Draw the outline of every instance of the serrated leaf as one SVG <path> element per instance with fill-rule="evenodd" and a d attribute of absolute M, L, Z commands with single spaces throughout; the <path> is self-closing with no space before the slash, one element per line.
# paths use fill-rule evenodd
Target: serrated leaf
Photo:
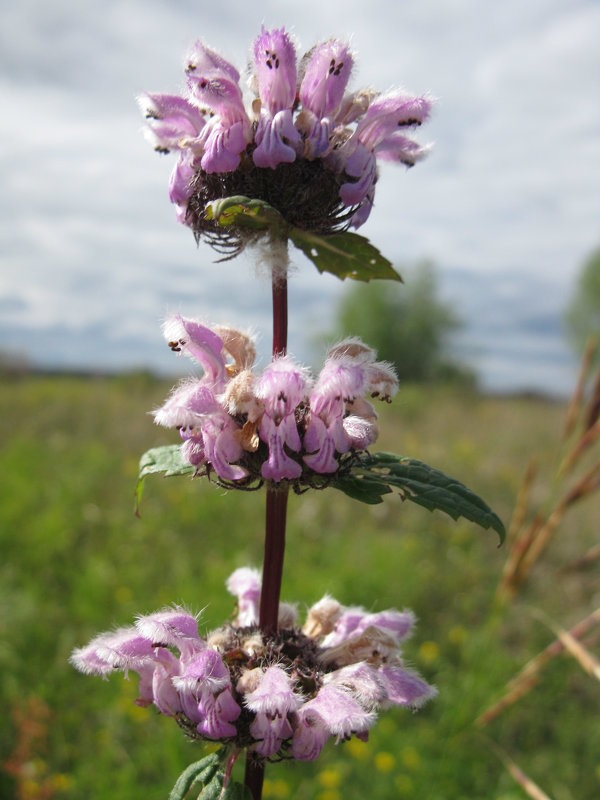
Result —
<path fill-rule="evenodd" d="M 288 234 L 292 241 L 315 265 L 320 272 L 329 272 L 342 280 L 348 278 L 367 282 L 374 279 L 385 279 L 402 281 L 401 275 L 393 269 L 391 262 L 382 255 L 380 251 L 363 236 L 348 231 L 321 236 L 296 228 L 291 228 Z"/>
<path fill-rule="evenodd" d="M 392 493 L 392 489 L 384 484 L 377 478 L 373 478 L 368 475 L 353 475 L 351 474 L 337 480 L 333 485 L 351 497 L 367 504 L 378 504 L 382 502 L 384 494 Z"/>
<path fill-rule="evenodd" d="M 223 800 L 252 800 L 252 796 L 248 788 L 241 784 L 236 782 L 230 781 L 227 785 L 223 796 Z"/>
<path fill-rule="evenodd" d="M 182 459 L 180 445 L 167 445 L 150 449 L 144 453 L 140 459 L 138 477 L 135 492 L 135 510 L 138 515 L 143 491 L 144 481 L 147 475 L 155 473 L 164 473 L 165 477 L 194 474 L 194 467 Z"/>
<path fill-rule="evenodd" d="M 366 503 L 375 504 L 381 502 L 384 494 L 396 489 L 403 499 L 409 500 L 431 511 L 440 510 L 455 519 L 463 517 L 486 529 L 491 528 L 497 532 L 502 543 L 505 537 L 505 529 L 501 520 L 481 498 L 457 480 L 418 460 L 383 452 L 365 456 L 361 461 L 352 467 L 350 474 L 336 481 L 332 485 L 352 497 Z"/>
<path fill-rule="evenodd" d="M 233 196 L 209 202 L 206 207 L 205 214 L 207 219 L 217 221 L 220 226 L 225 227 L 235 225 L 252 230 L 270 230 L 278 236 L 287 229 L 287 224 L 281 214 L 274 208 L 264 201 L 243 196 Z"/>
<path fill-rule="evenodd" d="M 222 760 L 219 753 L 213 753 L 198 761 L 188 766 L 180 775 L 169 796 L 169 800 L 183 800 L 193 784 L 198 782 L 205 783 L 211 783 L 216 773 Z"/>

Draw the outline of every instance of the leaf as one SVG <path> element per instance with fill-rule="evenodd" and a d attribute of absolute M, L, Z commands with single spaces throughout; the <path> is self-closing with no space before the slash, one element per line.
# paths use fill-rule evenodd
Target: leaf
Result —
<path fill-rule="evenodd" d="M 390 492 L 393 488 L 397 489 L 403 499 L 409 500 L 432 511 L 437 509 L 456 519 L 462 516 L 486 529 L 491 528 L 497 532 L 502 543 L 505 537 L 505 529 L 501 520 L 481 498 L 457 480 L 418 460 L 383 452 L 366 456 L 352 467 L 350 474 L 335 481 L 332 485 L 350 496 L 369 504 L 382 502 L 382 496 Z"/>
<path fill-rule="evenodd" d="M 391 262 L 382 255 L 379 250 L 364 237 L 352 232 L 344 232 L 321 236 L 296 228 L 291 228 L 288 234 L 292 241 L 315 265 L 320 272 L 329 272 L 342 280 L 349 278 L 367 282 L 374 279 L 388 279 L 402 282 L 402 278 L 393 268 Z"/>
<path fill-rule="evenodd" d="M 274 208 L 264 201 L 257 199 L 252 199 L 245 196 L 233 196 L 210 202 L 206 206 L 205 214 L 207 219 L 217 221 L 220 226 L 225 227 L 235 225 L 252 230 L 271 230 L 278 238 L 287 228 L 287 224 L 281 214 Z"/>
<path fill-rule="evenodd" d="M 348 475 L 343 478 L 337 480 L 333 485 L 351 497 L 367 504 L 378 504 L 382 502 L 383 495 L 391 493 L 392 489 L 381 482 L 381 479 L 366 475 Z"/>
<path fill-rule="evenodd" d="M 253 800 L 249 789 L 242 784 L 234 781 L 230 781 L 227 785 L 225 792 L 223 796 L 223 800 Z"/>
<path fill-rule="evenodd" d="M 175 784 L 169 796 L 169 800 L 183 800 L 194 783 L 200 782 L 204 784 L 211 784 L 222 760 L 220 753 L 212 753 L 204 758 L 188 766 L 181 774 Z"/>
<path fill-rule="evenodd" d="M 135 493 L 135 512 L 138 516 L 143 491 L 144 481 L 147 475 L 163 471 L 165 477 L 194 474 L 194 467 L 181 459 L 181 445 L 167 445 L 150 449 L 143 454 L 140 460 L 138 478 Z"/>

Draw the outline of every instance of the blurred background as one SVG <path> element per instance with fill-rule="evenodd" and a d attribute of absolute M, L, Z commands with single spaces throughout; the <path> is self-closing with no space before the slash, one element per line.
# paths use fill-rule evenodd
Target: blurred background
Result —
<path fill-rule="evenodd" d="M 270 348 L 270 285 L 254 255 L 222 264 L 176 220 L 166 192 L 173 159 L 157 155 L 144 140 L 135 97 L 142 90 L 179 92 L 185 49 L 199 36 L 242 69 L 262 22 L 292 29 L 301 53 L 326 36 L 350 37 L 358 57 L 351 87 L 404 88 L 437 96 L 436 113 L 417 138 L 436 143 L 431 156 L 412 171 L 383 167 L 372 218 L 362 230 L 406 277 L 404 286 L 353 286 L 317 272 L 297 251 L 290 288 L 290 348 L 301 360 L 319 365 L 324 343 L 344 333 L 360 334 L 398 367 L 403 386 L 395 403 L 382 409 L 380 447 L 426 461 L 463 481 L 485 499 L 509 527 L 508 542 L 498 550 L 496 535 L 389 497 L 379 506 L 365 507 L 332 490 L 291 497 L 283 597 L 308 606 L 328 591 L 345 604 L 414 609 L 420 625 L 405 649 L 407 661 L 439 688 L 439 697 L 415 716 L 402 709 L 384 714 L 367 744 L 329 745 L 318 764 L 269 766 L 264 799 L 331 800 L 413 798 L 432 800 L 580 800 L 599 796 L 600 728 L 597 723 L 600 601 L 598 520 L 600 382 L 593 356 L 570 406 L 584 340 L 600 327 L 600 47 L 600 4 L 555 0 L 482 4 L 473 0 L 303 3 L 112 2 L 20 0 L 0 9 L 0 204 L 0 799 L 165 799 L 178 774 L 205 751 L 187 740 L 172 721 L 135 705 L 137 678 L 103 681 L 76 674 L 68 655 L 98 632 L 175 601 L 203 610 L 202 632 L 233 616 L 223 582 L 235 567 L 262 563 L 264 495 L 223 491 L 200 480 L 148 478 L 139 520 L 132 514 L 139 455 L 150 447 L 175 442 L 174 432 L 157 429 L 147 412 L 161 404 L 183 364 L 164 345 L 159 324 L 170 311 L 256 330 L 264 365 Z M 581 646 L 566 647 L 564 630 Z"/>
<path fill-rule="evenodd" d="M 45 368 L 87 370 L 139 368 L 170 372 L 181 368 L 162 343 L 158 324 L 170 310 L 240 326 L 254 326 L 268 347 L 269 292 L 252 255 L 219 265 L 206 245 L 197 249 L 189 230 L 177 224 L 166 193 L 173 157 L 157 155 L 141 137 L 142 122 L 134 99 L 143 90 L 178 93 L 184 85 L 182 66 L 187 46 L 200 37 L 243 70 L 259 27 L 285 24 L 297 38 L 299 55 L 330 34 L 351 39 L 357 55 L 351 88 L 402 86 L 415 93 L 430 92 L 438 99 L 433 119 L 417 133 L 420 141 L 436 143 L 431 157 L 411 171 L 384 166 L 377 189 L 376 210 L 362 230 L 401 271 L 425 258 L 435 266 L 440 297 L 451 304 L 464 324 L 452 342 L 488 390 L 503 391 L 530 389 L 565 395 L 574 375 L 574 361 L 566 344 L 562 320 L 581 265 L 600 241 L 600 107 L 595 100 L 600 76 L 600 7 L 584 0 L 539 0 L 482 5 L 474 0 L 383 2 L 230 3 L 222 7 L 204 1 L 84 2 L 25 0 L 4 5 L 0 13 L 1 183 L 0 192 L 0 349 L 8 356 Z M 290 348 L 302 360 L 313 361 L 312 336 L 328 327 L 332 309 L 349 288 L 330 275 L 320 276 L 298 251 L 292 255 L 296 273 L 291 287 Z"/>

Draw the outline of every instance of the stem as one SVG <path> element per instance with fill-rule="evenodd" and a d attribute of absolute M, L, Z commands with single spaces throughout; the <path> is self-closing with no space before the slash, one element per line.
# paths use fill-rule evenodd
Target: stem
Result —
<path fill-rule="evenodd" d="M 288 489 L 289 488 L 268 488 L 266 494 L 265 547 L 259 619 L 259 625 L 262 632 L 268 634 L 276 633 L 278 625 L 278 614 L 283 570 Z M 273 242 L 271 247 L 272 271 L 273 334 L 272 351 L 273 357 L 285 355 L 287 347 L 288 309 L 287 276 L 287 243 Z M 264 762 L 255 760 L 247 754 L 244 783 L 251 793 L 253 800 L 261 800 L 265 766 Z"/>
<path fill-rule="evenodd" d="M 279 604 L 283 569 L 285 542 L 286 512 L 287 508 L 288 490 L 268 488 L 266 499 L 265 553 L 260 607 L 259 624 L 262 632 L 271 634 L 277 632 Z"/>
<path fill-rule="evenodd" d="M 285 354 L 287 347 L 288 310 L 287 289 L 287 275 L 274 272 L 272 280 L 273 322 L 273 341 L 272 350 L 273 356 Z"/>
<path fill-rule="evenodd" d="M 264 763 L 253 760 L 248 753 L 247 755 L 244 779 L 244 785 L 249 790 L 253 800 L 261 800 L 264 776 Z"/>

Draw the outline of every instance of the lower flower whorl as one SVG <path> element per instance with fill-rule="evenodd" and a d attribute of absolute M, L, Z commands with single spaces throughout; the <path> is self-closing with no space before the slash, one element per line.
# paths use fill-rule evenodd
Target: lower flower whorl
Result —
<path fill-rule="evenodd" d="M 116 669 L 137 672 L 140 679 L 138 705 L 154 704 L 161 714 L 173 717 L 191 739 L 227 742 L 238 750 L 247 748 L 259 759 L 315 760 L 330 737 L 339 742 L 355 736 L 366 739 L 379 710 L 393 705 L 418 707 L 436 694 L 435 689 L 403 665 L 400 646 L 415 622 L 411 611 L 370 613 L 361 608 L 344 607 L 328 595 L 310 608 L 303 628 L 297 626 L 295 606 L 280 605 L 280 628 L 275 634 L 264 635 L 256 625 L 260 598 L 260 578 L 258 572 L 244 567 L 232 573 L 227 588 L 238 597 L 239 614 L 232 624 L 216 629 L 203 638 L 198 634 L 197 617 L 180 608 L 167 608 L 147 616 L 140 616 L 134 626 L 99 635 L 85 647 L 74 651 L 70 661 L 81 672 L 106 676 Z"/>

